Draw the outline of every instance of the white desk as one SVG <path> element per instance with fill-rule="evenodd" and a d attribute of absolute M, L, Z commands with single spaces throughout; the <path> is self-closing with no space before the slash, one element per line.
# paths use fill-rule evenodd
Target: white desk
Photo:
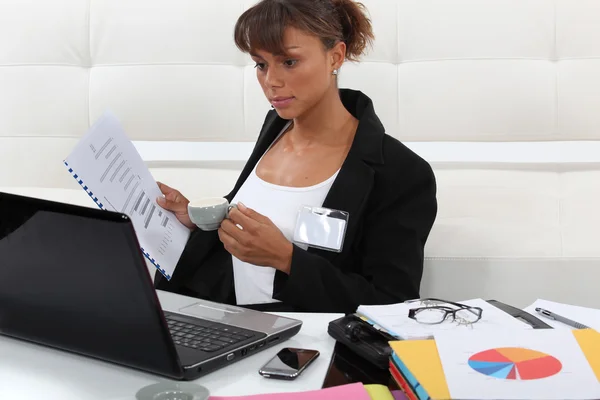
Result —
<path fill-rule="evenodd" d="M 164 378 L 108 363 L 0 336 L 0 399 L 86 400 L 134 400 L 136 392 L 142 387 L 165 380 Z M 212 395 L 235 395 L 297 391 L 317 389 L 321 387 L 333 351 L 334 341 L 327 333 L 328 322 L 341 316 L 337 314 L 282 314 L 305 321 L 301 330 L 294 338 L 277 346 L 263 351 L 199 379 L 193 382 L 208 387 Z M 283 347 L 296 347 L 313 348 L 320 351 L 321 355 L 297 380 L 290 382 L 267 379 L 259 376 L 257 370 Z M 164 309 L 176 311 L 176 298 L 159 291 L 159 296 Z"/>

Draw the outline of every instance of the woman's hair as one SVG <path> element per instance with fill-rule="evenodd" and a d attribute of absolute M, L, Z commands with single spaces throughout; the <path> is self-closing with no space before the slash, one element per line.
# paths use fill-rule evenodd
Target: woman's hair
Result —
<path fill-rule="evenodd" d="M 371 45 L 374 37 L 370 20 L 363 5 L 352 0 L 262 0 L 257 4 L 245 11 L 239 18 L 235 26 L 234 37 L 236 45 L 241 51 L 248 53 L 259 49 L 267 51 L 273 54 L 286 54 L 283 42 L 284 30 L 288 27 L 294 27 L 320 38 L 326 49 L 330 49 L 339 41 L 343 41 L 346 45 L 346 60 L 357 61 L 367 46 Z"/>

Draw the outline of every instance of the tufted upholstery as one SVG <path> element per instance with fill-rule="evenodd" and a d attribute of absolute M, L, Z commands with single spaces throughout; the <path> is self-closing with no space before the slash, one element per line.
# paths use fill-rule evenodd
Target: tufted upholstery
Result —
<path fill-rule="evenodd" d="M 521 306 L 539 297 L 600 307 L 597 283 L 600 279 L 600 142 L 600 1 L 591 0 L 363 0 L 371 14 L 377 38 L 374 47 L 360 64 L 346 64 L 341 70 L 340 85 L 362 90 L 372 98 L 388 133 L 400 139 L 432 163 L 439 181 L 439 217 L 428 242 L 423 294 L 452 298 L 493 297 Z M 252 147 L 268 106 L 256 81 L 250 58 L 236 50 L 231 36 L 235 20 L 253 0 L 0 0 L 0 189 L 93 206 L 60 162 L 90 125 L 107 107 L 117 114 L 157 179 L 181 189 L 189 198 L 228 193 Z"/>

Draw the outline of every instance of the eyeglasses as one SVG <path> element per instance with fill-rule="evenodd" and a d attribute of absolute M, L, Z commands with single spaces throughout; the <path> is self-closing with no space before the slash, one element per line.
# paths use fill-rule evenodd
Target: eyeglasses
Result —
<path fill-rule="evenodd" d="M 452 320 L 460 325 L 470 325 L 480 320 L 483 312 L 482 308 L 469 306 L 462 304 L 434 298 L 427 298 L 423 299 L 409 300 L 404 303 L 409 303 L 418 302 L 423 307 L 414 308 L 409 310 L 408 317 L 415 320 L 420 323 L 427 324 L 439 324 L 443 322 L 450 316 Z"/>

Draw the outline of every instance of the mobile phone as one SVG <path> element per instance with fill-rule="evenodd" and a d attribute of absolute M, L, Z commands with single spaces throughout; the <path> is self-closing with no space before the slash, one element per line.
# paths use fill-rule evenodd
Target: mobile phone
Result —
<path fill-rule="evenodd" d="M 276 356 L 266 363 L 263 367 L 259 369 L 259 374 L 264 377 L 277 379 L 292 380 L 298 377 L 320 354 L 318 351 L 314 350 L 294 348 L 284 348 L 278 352 Z"/>

